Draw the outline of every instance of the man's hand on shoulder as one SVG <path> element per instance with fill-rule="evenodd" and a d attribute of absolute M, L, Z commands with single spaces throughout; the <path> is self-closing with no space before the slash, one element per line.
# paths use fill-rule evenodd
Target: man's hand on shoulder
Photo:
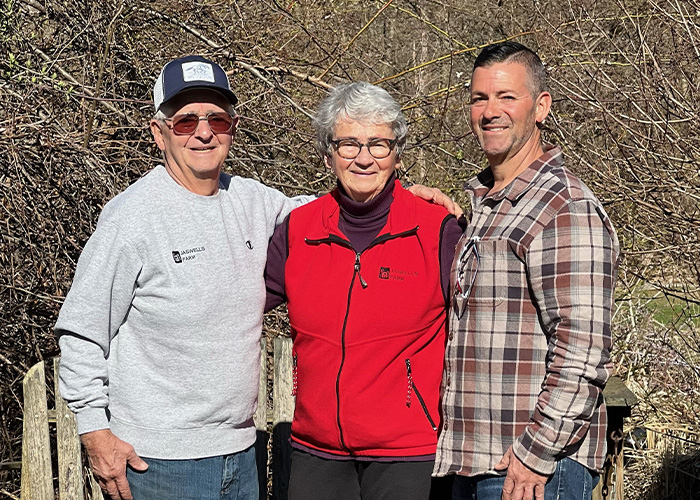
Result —
<path fill-rule="evenodd" d="M 502 500 L 544 500 L 545 485 L 549 476 L 540 474 L 530 469 L 521 462 L 514 454 L 511 446 L 499 463 L 495 467 L 496 470 L 502 470 L 507 468 L 507 473 L 504 484 L 502 496 Z"/>
<path fill-rule="evenodd" d="M 440 190 L 436 188 L 432 188 L 418 184 L 414 184 L 407 188 L 414 195 L 425 200 L 441 206 L 447 209 L 449 213 L 453 214 L 458 218 L 464 213 L 460 206 Z"/>
<path fill-rule="evenodd" d="M 108 428 L 81 435 L 81 440 L 86 449 L 92 470 L 102 490 L 114 500 L 129 500 L 133 499 L 126 476 L 126 470 L 127 464 L 137 471 L 145 471 L 148 467 L 147 463 L 138 456 L 132 446 L 116 437 Z"/>

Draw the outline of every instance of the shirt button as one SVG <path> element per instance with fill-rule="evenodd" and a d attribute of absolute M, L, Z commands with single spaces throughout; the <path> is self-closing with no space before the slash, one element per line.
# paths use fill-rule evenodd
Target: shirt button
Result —
<path fill-rule="evenodd" d="M 448 336 L 449 340 L 453 340 L 454 336 L 454 335 L 451 331 Z"/>
<path fill-rule="evenodd" d="M 446 383 L 447 386 L 450 386 L 451 382 L 451 378 L 449 377 L 448 376 Z"/>
<path fill-rule="evenodd" d="M 446 421 L 444 424 L 444 429 L 447 430 L 448 428 L 448 424 Z"/>

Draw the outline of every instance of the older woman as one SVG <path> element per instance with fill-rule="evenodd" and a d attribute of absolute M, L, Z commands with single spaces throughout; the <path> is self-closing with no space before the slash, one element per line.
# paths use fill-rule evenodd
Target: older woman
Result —
<path fill-rule="evenodd" d="M 313 124 L 317 134 L 317 145 L 326 166 L 338 177 L 335 191 L 293 211 L 275 233 L 270 244 L 266 274 L 268 293 L 267 310 L 287 300 L 292 334 L 296 401 L 291 438 L 293 446 L 289 500 L 370 500 L 375 499 L 426 500 L 431 497 L 431 474 L 440 422 L 439 391 L 443 367 L 450 266 L 461 228 L 445 209 L 415 197 L 401 186 L 395 176 L 406 141 L 407 123 L 397 102 L 383 89 L 362 81 L 336 87 L 320 106 Z"/>

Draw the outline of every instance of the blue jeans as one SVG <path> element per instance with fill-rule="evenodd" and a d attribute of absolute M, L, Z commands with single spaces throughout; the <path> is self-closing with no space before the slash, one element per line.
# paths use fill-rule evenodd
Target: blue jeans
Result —
<path fill-rule="evenodd" d="M 142 457 L 149 465 L 148 471 L 142 473 L 127 469 L 127 477 L 134 500 L 259 500 L 258 481 L 254 446 L 243 451 L 227 455 L 188 460 L 165 460 Z"/>
<path fill-rule="evenodd" d="M 558 462 L 554 473 L 548 481 L 545 487 L 545 500 L 591 500 L 592 491 L 598 480 L 598 476 L 577 462 L 567 458 Z M 492 476 L 482 475 L 477 477 L 456 476 L 453 487 L 452 500 L 501 500 L 505 476 Z"/>

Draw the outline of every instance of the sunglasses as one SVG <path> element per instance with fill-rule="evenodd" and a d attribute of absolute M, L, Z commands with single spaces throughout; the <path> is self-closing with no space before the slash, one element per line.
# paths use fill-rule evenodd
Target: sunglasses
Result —
<path fill-rule="evenodd" d="M 176 115 L 171 118 L 165 118 L 165 122 L 172 122 L 172 125 L 168 125 L 175 135 L 192 135 L 198 127 L 200 121 L 206 120 L 211 130 L 215 134 L 221 134 L 230 133 L 233 128 L 234 118 L 226 112 L 212 112 L 202 116 L 192 113 L 180 114 Z"/>
<path fill-rule="evenodd" d="M 475 283 L 480 261 L 480 256 L 477 244 L 481 238 L 477 236 L 473 236 L 463 248 L 458 257 L 456 269 L 456 278 L 453 293 L 453 309 L 457 314 L 460 319 L 466 310 L 468 300 Z"/>
<path fill-rule="evenodd" d="M 455 294 L 460 296 L 463 299 L 468 299 L 474 285 L 479 266 L 480 256 L 477 245 L 480 240 L 478 236 L 470 238 L 469 242 L 465 245 L 460 254 L 458 259 L 457 272 L 455 287 Z M 473 255 L 474 261 L 470 271 L 470 276 L 466 280 L 466 267 Z"/>

